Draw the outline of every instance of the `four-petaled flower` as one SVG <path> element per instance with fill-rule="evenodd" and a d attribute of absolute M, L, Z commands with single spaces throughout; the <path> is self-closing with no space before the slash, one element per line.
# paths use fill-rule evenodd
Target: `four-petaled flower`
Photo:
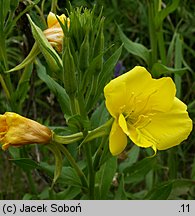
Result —
<path fill-rule="evenodd" d="M 65 21 L 67 21 L 68 28 L 70 24 L 70 19 L 68 18 L 63 14 L 59 16 L 57 14 L 58 19 L 57 20 L 56 15 L 54 13 L 50 12 L 47 18 L 48 29 L 44 30 L 44 33 L 47 39 L 54 48 L 56 48 L 57 51 L 60 52 L 62 51 L 62 46 L 64 34 L 60 24 L 58 20 L 59 19 L 62 23 L 63 24 L 65 24 Z"/>
<path fill-rule="evenodd" d="M 109 147 L 112 154 L 117 155 L 121 153 L 125 148 L 127 144 L 127 136 L 138 146 L 148 148 L 146 147 L 151 147 L 155 150 L 164 150 L 179 144 L 188 137 L 192 129 L 192 122 L 187 113 L 187 106 L 181 101 L 175 97 L 176 91 L 175 85 L 171 78 L 165 77 L 158 79 L 153 79 L 148 71 L 143 67 L 137 66 L 128 72 L 114 79 L 104 87 L 104 92 L 106 100 L 106 107 L 114 119 L 109 138 Z"/>
<path fill-rule="evenodd" d="M 2 147 L 3 151 L 7 149 L 11 146 L 19 147 L 23 145 L 36 143 L 39 144 L 45 144 L 50 142 L 52 138 L 52 131 L 48 128 L 46 126 L 42 125 L 37 122 L 27 118 L 21 116 L 15 113 L 10 112 L 6 112 L 4 115 L 0 115 L 0 143 L 3 144 Z"/>

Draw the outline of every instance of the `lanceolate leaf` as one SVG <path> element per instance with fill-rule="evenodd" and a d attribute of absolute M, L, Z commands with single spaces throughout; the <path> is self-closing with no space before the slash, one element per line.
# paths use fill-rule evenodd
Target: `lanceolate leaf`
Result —
<path fill-rule="evenodd" d="M 107 199 L 108 197 L 108 192 L 112 183 L 113 178 L 116 172 L 117 164 L 117 158 L 115 157 L 113 157 L 108 160 L 107 161 L 102 167 L 100 171 L 99 185 L 100 199 Z"/>
<path fill-rule="evenodd" d="M 162 23 L 164 19 L 178 7 L 180 0 L 173 0 L 172 3 L 169 4 L 165 7 L 166 8 L 161 10 L 156 14 L 155 19 L 155 26 L 158 30 L 158 28 Z"/>
<path fill-rule="evenodd" d="M 12 161 L 21 168 L 25 171 L 29 171 L 35 169 L 39 166 L 38 163 L 37 163 L 31 159 L 27 158 L 20 158 L 16 159 L 9 159 Z"/>
<path fill-rule="evenodd" d="M 52 144 L 47 145 L 47 146 L 52 153 L 54 154 L 55 160 L 55 168 L 54 175 L 52 183 L 52 188 L 59 177 L 60 177 L 62 169 L 62 157 L 61 152 L 56 145 L 51 143 Z"/>
<path fill-rule="evenodd" d="M 124 48 L 130 53 L 141 58 L 142 59 L 148 64 L 149 64 L 150 52 L 146 47 L 139 43 L 131 41 L 122 31 L 120 27 L 118 25 L 119 34 L 122 41 L 124 45 Z"/>
<path fill-rule="evenodd" d="M 177 74 L 181 76 L 183 74 L 187 71 L 187 68 L 174 68 L 168 67 L 160 63 L 155 63 L 152 68 L 151 72 L 153 76 L 158 77 L 162 75 L 163 74 L 173 74 L 171 73 Z"/>

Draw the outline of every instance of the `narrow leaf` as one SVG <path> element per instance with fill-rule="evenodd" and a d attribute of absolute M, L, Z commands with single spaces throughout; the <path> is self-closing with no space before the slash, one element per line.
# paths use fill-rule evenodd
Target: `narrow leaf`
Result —
<path fill-rule="evenodd" d="M 108 194 L 110 187 L 112 183 L 113 178 L 116 172 L 117 164 L 117 158 L 115 157 L 113 157 L 107 160 L 107 161 L 102 167 L 100 171 L 100 181 L 99 185 L 100 193 L 100 199 L 106 199 L 108 198 Z"/>
<path fill-rule="evenodd" d="M 150 52 L 146 47 L 139 43 L 131 41 L 122 31 L 120 27 L 118 26 L 119 35 L 124 45 L 124 48 L 130 53 L 141 58 L 142 59 L 148 64 L 149 64 Z"/>
<path fill-rule="evenodd" d="M 168 67 L 160 63 L 155 63 L 152 68 L 151 72 L 154 77 L 159 77 L 164 74 L 171 74 L 173 73 L 181 76 L 182 75 L 187 71 L 187 68 L 174 68 Z"/>

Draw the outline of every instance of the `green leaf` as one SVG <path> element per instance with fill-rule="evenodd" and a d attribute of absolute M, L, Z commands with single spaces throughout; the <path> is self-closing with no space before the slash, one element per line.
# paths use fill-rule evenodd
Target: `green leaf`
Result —
<path fill-rule="evenodd" d="M 26 158 L 19 158 L 17 159 L 9 159 L 12 161 L 21 168 L 25 171 L 28 171 L 38 168 L 38 166 L 39 166 L 37 162 L 33 161 L 32 159 Z"/>
<path fill-rule="evenodd" d="M 106 199 L 108 198 L 108 194 L 110 187 L 112 183 L 113 178 L 116 172 L 117 166 L 117 157 L 113 157 L 109 159 L 108 159 L 104 165 L 101 168 L 98 174 L 97 175 L 99 176 L 97 184 L 99 184 L 99 187 L 100 199 Z"/>
<path fill-rule="evenodd" d="M 61 185 L 72 186 L 77 187 L 81 187 L 81 183 L 80 179 L 75 170 L 71 167 L 64 167 L 66 166 L 62 167 L 61 174 L 58 179 L 57 182 Z M 43 170 L 47 172 L 49 176 L 52 176 L 54 172 L 55 168 L 55 166 L 50 165 L 44 162 L 41 162 L 39 166 L 39 169 Z"/>
<path fill-rule="evenodd" d="M 133 183 L 133 182 L 137 183 L 143 180 L 148 172 L 152 169 L 154 169 L 156 162 L 156 157 L 151 157 L 153 158 L 144 158 L 143 160 L 139 161 L 131 166 L 126 168 L 123 172 L 126 174 L 125 178 L 125 182 L 128 183 Z"/>
<path fill-rule="evenodd" d="M 40 49 L 44 56 L 52 71 L 58 74 L 61 72 L 62 68 L 62 61 L 58 54 L 56 52 L 46 38 L 42 30 L 37 26 L 35 24 L 31 19 L 29 15 L 27 15 L 30 23 L 31 25 L 33 35 Z M 61 78 L 59 77 L 58 77 L 59 79 Z"/>
<path fill-rule="evenodd" d="M 159 11 L 156 15 L 154 21 L 155 21 L 155 25 L 156 29 L 158 29 L 162 23 L 165 18 L 171 13 L 175 10 L 176 10 L 179 4 L 180 0 L 172 0 L 172 2 L 168 4 L 165 8 Z"/>
<path fill-rule="evenodd" d="M 167 200 L 172 190 L 172 182 L 168 182 L 168 184 L 166 181 L 166 183 L 159 186 L 158 186 L 151 191 L 146 195 L 145 199 L 154 200 Z"/>
<path fill-rule="evenodd" d="M 120 36 L 122 43 L 123 41 L 124 47 L 129 53 L 130 53 L 134 55 L 139 57 L 144 60 L 147 64 L 148 66 L 150 59 L 150 52 L 146 47 L 139 43 L 131 41 L 122 31 L 120 27 L 118 25 L 119 35 Z"/>
<path fill-rule="evenodd" d="M 99 127 L 99 126 L 104 124 L 107 120 L 109 115 L 107 110 L 105 106 L 105 102 L 103 101 L 100 106 L 96 108 L 92 115 L 90 120 L 91 122 L 91 128 L 95 128 Z"/>
<path fill-rule="evenodd" d="M 85 118 L 78 114 L 72 116 L 68 118 L 67 119 L 67 123 L 69 128 L 74 132 L 83 131 L 84 128 L 89 128 L 89 124 L 90 124 L 88 120 L 85 119 Z"/>
<path fill-rule="evenodd" d="M 100 76 L 100 81 L 99 85 L 100 89 L 104 89 L 103 88 L 108 80 L 112 77 L 113 73 L 113 70 L 119 59 L 121 54 L 123 45 L 121 45 L 113 54 L 104 64 L 103 67 L 103 69 Z"/>
<path fill-rule="evenodd" d="M 161 200 L 172 199 L 170 200 L 176 199 L 180 199 L 179 195 L 180 196 L 184 195 L 188 195 L 190 188 L 195 186 L 195 181 L 187 179 L 173 179 L 175 180 L 171 180 L 159 185 L 157 185 L 150 191 L 148 193 L 145 198 L 145 199 L 156 200 Z"/>
<path fill-rule="evenodd" d="M 41 63 L 37 61 L 36 65 L 37 69 L 37 73 L 40 79 L 44 82 L 45 82 L 48 87 L 54 94 L 57 98 L 63 112 L 66 118 L 68 118 L 71 114 L 70 107 L 70 103 L 69 98 L 64 88 L 61 86 L 52 78 L 46 73 L 46 69 L 45 68 Z"/>
<path fill-rule="evenodd" d="M 128 158 L 122 162 L 119 166 L 119 171 L 122 172 L 123 172 L 123 170 L 129 167 L 137 161 L 139 156 L 140 148 L 138 146 L 134 145 L 130 150 L 128 153 Z"/>
<path fill-rule="evenodd" d="M 125 188 L 124 175 L 122 174 L 118 188 L 118 189 L 115 194 L 115 200 L 127 200 L 126 191 L 125 193 Z"/>
<path fill-rule="evenodd" d="M 179 34 L 176 35 L 175 50 L 175 68 L 179 68 L 182 67 L 183 53 L 183 39 L 181 35 Z M 177 91 L 176 93 L 176 97 L 181 98 L 182 94 L 182 79 L 181 74 L 175 74 L 174 77 L 174 79 Z"/>
<path fill-rule="evenodd" d="M 72 200 L 78 195 L 81 193 L 81 189 L 78 187 L 69 186 L 68 188 L 56 194 L 55 199 L 58 200 Z"/>
<path fill-rule="evenodd" d="M 174 68 L 168 67 L 160 63 L 155 63 L 152 68 L 151 72 L 154 77 L 159 77 L 164 74 L 172 74 L 172 73 L 180 75 L 180 76 L 184 74 L 187 70 L 187 68 Z"/>
<path fill-rule="evenodd" d="M 180 196 L 188 196 L 190 193 L 195 187 L 195 182 L 194 180 L 186 179 L 176 179 L 172 181 L 172 185 L 173 184 L 171 193 L 169 197 L 169 199 L 181 199 L 184 198 Z"/>
<path fill-rule="evenodd" d="M 59 179 L 59 183 L 67 185 L 75 186 L 80 188 L 81 186 L 81 182 L 79 177 L 76 171 L 71 167 L 63 167 L 62 172 L 62 173 Z"/>

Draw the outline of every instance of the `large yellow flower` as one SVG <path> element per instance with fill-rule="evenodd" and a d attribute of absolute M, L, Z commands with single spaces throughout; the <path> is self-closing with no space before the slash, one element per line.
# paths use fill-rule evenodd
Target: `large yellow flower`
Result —
<path fill-rule="evenodd" d="M 179 144 L 188 137 L 192 129 L 192 122 L 187 113 L 187 106 L 181 101 L 175 97 L 176 91 L 175 85 L 171 78 L 165 77 L 158 79 L 153 79 L 148 71 L 144 67 L 137 66 L 128 72 L 116 78 L 106 85 L 104 89 L 104 92 L 106 100 L 106 107 L 115 120 L 112 126 L 109 138 L 109 147 L 112 154 L 115 155 L 119 154 L 123 151 L 127 144 L 127 136 L 137 145 L 141 147 L 151 147 L 155 150 L 164 150 Z"/>
<path fill-rule="evenodd" d="M 46 126 L 42 125 L 37 122 L 21 116 L 15 113 L 10 112 L 6 112 L 4 115 L 0 115 L 0 143 L 4 145 L 2 145 L 2 149 L 5 150 L 9 148 L 10 146 L 14 146 L 18 147 L 27 144 L 37 143 L 39 144 L 44 143 L 48 143 L 51 141 L 52 137 L 52 131 L 48 128 Z"/>
<path fill-rule="evenodd" d="M 58 21 L 58 19 L 63 23 L 61 24 L 65 24 L 65 20 L 67 20 L 68 28 L 70 24 L 70 22 L 69 18 L 68 18 L 63 14 L 59 16 L 56 16 L 59 18 L 57 19 L 55 14 L 51 12 L 50 12 L 47 18 L 48 29 L 45 30 L 44 33 L 47 39 L 53 47 L 55 47 L 60 53 L 62 50 L 62 45 L 64 34 L 60 24 Z"/>

